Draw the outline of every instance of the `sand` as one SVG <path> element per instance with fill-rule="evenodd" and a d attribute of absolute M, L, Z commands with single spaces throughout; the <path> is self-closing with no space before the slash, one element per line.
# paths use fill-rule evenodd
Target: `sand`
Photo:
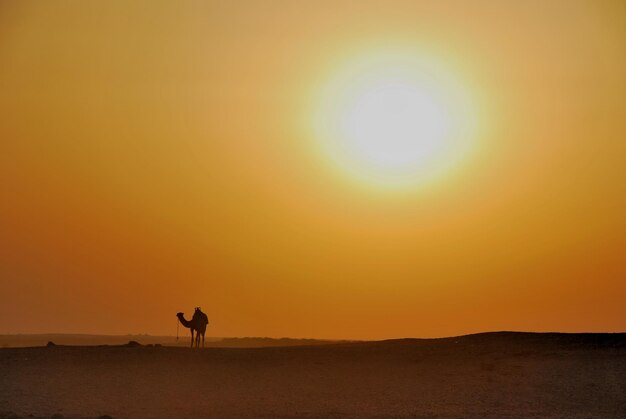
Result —
<path fill-rule="evenodd" d="M 232 417 L 309 417 L 313 418 L 368 417 L 392 418 L 399 417 L 626 417 L 626 334 L 551 334 L 491 333 L 452 338 L 419 340 L 415 339 L 291 347 L 245 348 L 210 348 L 195 350 L 177 347 L 67 346 L 0 349 L 0 417 L 50 417 L 55 414 L 67 417 L 97 417 L 108 415 L 115 418 Z"/>
<path fill-rule="evenodd" d="M 184 329 L 179 338 L 175 336 L 129 335 L 103 335 L 81 334 L 26 334 L 0 335 L 0 348 L 19 347 L 45 346 L 49 341 L 59 345 L 85 346 L 104 345 L 123 345 L 130 341 L 135 341 L 145 345 L 158 344 L 165 346 L 189 347 L 191 343 L 189 329 Z M 297 339 L 283 338 L 279 339 L 264 337 L 248 337 L 244 338 L 224 337 L 207 337 L 205 339 L 205 347 L 248 347 L 291 346 L 308 346 L 341 342 L 339 341 L 312 339 Z"/>

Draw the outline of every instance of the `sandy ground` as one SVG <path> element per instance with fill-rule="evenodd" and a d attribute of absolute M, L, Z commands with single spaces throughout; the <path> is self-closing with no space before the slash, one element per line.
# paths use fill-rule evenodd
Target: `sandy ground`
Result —
<path fill-rule="evenodd" d="M 189 347 L 191 340 L 188 329 L 183 329 L 179 339 L 175 336 L 127 335 L 100 335 L 78 334 L 24 334 L 0 335 L 0 348 L 43 346 L 50 342 L 60 345 L 85 346 L 104 345 L 123 345 L 132 340 L 144 345 L 158 344 L 165 346 Z M 241 338 L 205 336 L 205 347 L 258 347 L 281 346 L 307 346 L 341 342 L 337 341 L 311 339 L 295 339 L 285 338 L 279 339 L 263 337 L 249 337 Z"/>
<path fill-rule="evenodd" d="M 98 417 L 106 414 L 114 418 L 257 417 L 275 418 L 290 417 L 494 417 L 626 417 L 626 334 L 589 335 L 493 333 L 434 340 L 403 340 L 292 347 L 256 348 L 211 348 L 196 350 L 172 347 L 68 346 L 0 349 L 0 417 L 50 417 L 54 414 L 70 417 Z"/>

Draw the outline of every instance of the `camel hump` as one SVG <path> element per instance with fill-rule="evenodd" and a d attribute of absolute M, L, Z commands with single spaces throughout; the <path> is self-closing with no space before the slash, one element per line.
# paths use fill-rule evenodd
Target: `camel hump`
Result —
<path fill-rule="evenodd" d="M 193 318 L 199 320 L 200 320 L 201 324 L 203 324 L 205 325 L 209 323 L 208 318 L 208 317 L 204 312 L 203 313 L 199 307 L 196 307 Z"/>

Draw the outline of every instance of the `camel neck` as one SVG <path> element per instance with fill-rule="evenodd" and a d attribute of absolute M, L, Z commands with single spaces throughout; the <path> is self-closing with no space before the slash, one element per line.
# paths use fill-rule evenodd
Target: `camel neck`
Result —
<path fill-rule="evenodd" d="M 180 314 L 182 315 L 178 315 L 178 318 L 183 326 L 187 328 L 191 328 L 192 324 L 191 321 L 189 321 L 184 318 L 184 315 Z"/>

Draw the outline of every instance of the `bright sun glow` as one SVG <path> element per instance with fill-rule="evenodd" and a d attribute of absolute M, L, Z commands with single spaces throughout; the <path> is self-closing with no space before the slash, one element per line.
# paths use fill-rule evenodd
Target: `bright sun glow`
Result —
<path fill-rule="evenodd" d="M 367 54 L 348 63 L 326 83 L 318 103 L 314 121 L 317 140 L 321 142 L 323 153 L 330 157 L 334 164 L 353 177 L 368 184 L 388 188 L 402 188 L 425 184 L 448 174 L 465 158 L 473 147 L 476 135 L 476 104 L 471 101 L 467 88 L 440 62 L 411 50 L 387 51 L 383 53 Z"/>
<path fill-rule="evenodd" d="M 341 130 L 345 143 L 358 159 L 384 170 L 405 170 L 415 165 L 422 165 L 434 156 L 444 144 L 446 131 L 450 124 L 449 117 L 443 104 L 438 101 L 435 94 L 424 87 L 405 81 L 392 79 L 379 81 L 358 94 L 341 116 L 342 120 Z"/>

